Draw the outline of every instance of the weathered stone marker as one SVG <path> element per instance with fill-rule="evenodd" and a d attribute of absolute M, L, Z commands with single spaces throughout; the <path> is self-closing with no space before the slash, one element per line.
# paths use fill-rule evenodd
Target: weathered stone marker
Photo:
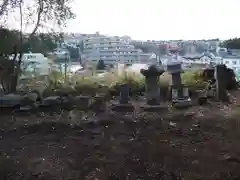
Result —
<path fill-rule="evenodd" d="M 76 96 L 74 99 L 76 107 L 78 110 L 87 110 L 89 108 L 90 104 L 90 97 L 88 96 Z"/>
<path fill-rule="evenodd" d="M 119 103 L 122 104 L 128 104 L 129 102 L 129 86 L 126 84 L 124 84 L 120 86 L 120 96 Z"/>
<path fill-rule="evenodd" d="M 159 79 L 160 75 L 162 75 L 164 71 L 161 67 L 159 68 L 154 65 L 151 66 L 150 65 L 148 69 L 141 69 L 141 71 L 140 71 L 145 77 L 146 88 L 146 92 L 147 104 L 150 105 L 159 105 L 160 103 L 160 96 Z"/>
<path fill-rule="evenodd" d="M 133 112 L 134 110 L 134 106 L 130 103 L 129 102 L 129 86 L 126 84 L 124 84 L 120 86 L 120 91 L 119 104 L 114 104 L 112 108 L 113 111 L 124 112 Z"/>
<path fill-rule="evenodd" d="M 187 107 L 191 105 L 191 100 L 189 96 L 188 89 L 189 88 L 184 87 L 183 83 L 182 85 L 181 73 L 185 72 L 182 69 L 181 62 L 179 61 L 169 61 L 167 65 L 167 70 L 172 76 L 171 93 L 172 91 L 172 102 L 173 106 L 178 108 L 183 107 Z"/>
<path fill-rule="evenodd" d="M 225 102 L 229 100 L 228 97 L 226 89 L 226 84 L 228 80 L 227 77 L 228 77 L 226 73 L 227 73 L 227 69 L 226 65 L 222 64 L 220 64 L 216 66 L 215 69 L 216 87 L 216 92 L 217 100 Z"/>
<path fill-rule="evenodd" d="M 157 111 L 163 108 L 160 105 L 160 95 L 159 80 L 160 76 L 164 73 L 164 69 L 160 66 L 158 67 L 154 65 L 150 65 L 148 69 L 141 69 L 141 74 L 145 76 L 146 89 L 146 93 L 147 105 L 142 106 L 145 110 L 150 111 Z"/>
<path fill-rule="evenodd" d="M 92 110 L 97 113 L 104 113 L 106 110 L 106 103 L 104 97 L 101 95 L 97 95 L 94 97 L 93 104 L 91 106 Z"/>

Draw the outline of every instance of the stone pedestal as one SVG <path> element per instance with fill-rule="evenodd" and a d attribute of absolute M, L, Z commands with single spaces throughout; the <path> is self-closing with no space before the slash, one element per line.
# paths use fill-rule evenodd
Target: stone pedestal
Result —
<path fill-rule="evenodd" d="M 177 108 L 183 108 L 190 107 L 192 104 L 191 98 L 189 97 L 188 88 L 187 88 L 182 85 L 181 86 L 177 86 L 177 87 L 172 86 L 172 105 Z"/>
<path fill-rule="evenodd" d="M 162 107 L 164 106 L 160 105 L 160 94 L 159 81 L 159 77 L 163 74 L 164 70 L 161 66 L 158 67 L 154 65 L 153 65 L 146 69 L 141 69 L 140 73 L 141 72 L 145 77 L 146 89 L 146 94 L 147 104 L 140 107 L 144 108 L 144 110 L 149 111 L 158 111 L 164 108 Z"/>
<path fill-rule="evenodd" d="M 88 96 L 77 96 L 73 99 L 75 99 L 75 104 L 77 109 L 81 110 L 85 110 L 89 109 L 90 103 L 90 97 Z"/>
<path fill-rule="evenodd" d="M 172 99 L 172 103 L 174 107 L 179 108 L 183 108 L 191 106 L 191 100 L 188 93 L 188 88 L 184 87 L 183 83 L 182 85 L 181 73 L 183 73 L 183 72 L 180 61 L 170 61 L 169 63 L 168 61 L 167 68 L 168 72 L 172 75 L 172 83 L 171 87 Z"/>
<path fill-rule="evenodd" d="M 124 84 L 120 86 L 120 96 L 119 103 L 117 104 L 113 104 L 112 109 L 113 111 L 122 112 L 133 112 L 134 110 L 134 106 L 130 103 L 129 102 L 129 86 L 126 84 Z"/>

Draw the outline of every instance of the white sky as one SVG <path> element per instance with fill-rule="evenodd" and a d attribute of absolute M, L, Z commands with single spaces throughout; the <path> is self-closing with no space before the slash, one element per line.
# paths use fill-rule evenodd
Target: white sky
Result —
<path fill-rule="evenodd" d="M 68 32 L 91 33 L 100 32 L 101 34 L 122 36 L 123 35 L 130 35 L 133 39 L 144 40 L 158 40 L 181 39 L 204 39 L 215 38 L 226 39 L 234 37 L 240 37 L 240 0 L 73 0 L 73 10 L 77 16 L 75 20 L 68 22 L 68 27 L 64 30 Z M 16 27 L 16 20 L 13 19 L 8 22 L 9 26 Z"/>
<path fill-rule="evenodd" d="M 128 35 L 135 39 L 144 40 L 153 39 L 157 40 L 164 39 L 191 39 L 214 38 L 229 39 L 227 38 L 240 36 L 240 0 L 74 0 L 76 1 L 73 6 L 77 15 L 76 19 L 68 23 L 67 31 L 86 33 L 93 33 L 97 31 L 104 34 L 111 35 Z"/>

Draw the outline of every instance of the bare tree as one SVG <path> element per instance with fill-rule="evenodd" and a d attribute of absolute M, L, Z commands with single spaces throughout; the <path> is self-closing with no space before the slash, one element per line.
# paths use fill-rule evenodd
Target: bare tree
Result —
<path fill-rule="evenodd" d="M 16 35 L 11 32 L 7 29 L 0 29 L 0 38 L 4 38 L 10 41 L 10 45 L 11 46 L 7 47 L 8 51 L 4 52 L 0 52 L 0 80 L 3 88 L 6 93 L 15 92 L 19 76 L 21 72 L 22 55 L 23 35 L 23 29 L 24 21 L 33 25 L 33 28 L 31 32 L 28 37 L 30 39 L 34 37 L 40 27 L 45 23 L 57 22 L 57 25 L 61 26 L 65 25 L 67 20 L 75 17 L 75 16 L 71 9 L 70 4 L 70 0 L 3 0 L 0 4 L 0 18 L 7 16 L 9 12 L 15 12 L 19 9 L 20 23 L 20 30 Z M 12 48 L 12 50 L 9 51 L 9 48 Z M 14 59 L 10 60 L 10 57 Z M 15 44 L 11 43 L 15 42 Z"/>

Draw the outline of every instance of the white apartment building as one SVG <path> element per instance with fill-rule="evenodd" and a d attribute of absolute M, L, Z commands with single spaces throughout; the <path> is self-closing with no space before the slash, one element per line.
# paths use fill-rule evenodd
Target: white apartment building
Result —
<path fill-rule="evenodd" d="M 117 37 L 119 36 L 110 37 L 102 35 L 101 36 L 98 32 L 94 35 L 86 37 L 83 39 L 84 49 L 84 53 L 89 64 L 96 64 L 99 60 L 103 60 L 106 65 L 115 64 L 119 64 L 117 63 L 124 64 L 146 63 L 150 64 L 155 62 L 156 58 L 153 53 L 149 54 L 144 53 L 140 50 L 135 48 L 134 46 L 129 44 L 129 38 L 123 37 L 125 38 Z"/>

